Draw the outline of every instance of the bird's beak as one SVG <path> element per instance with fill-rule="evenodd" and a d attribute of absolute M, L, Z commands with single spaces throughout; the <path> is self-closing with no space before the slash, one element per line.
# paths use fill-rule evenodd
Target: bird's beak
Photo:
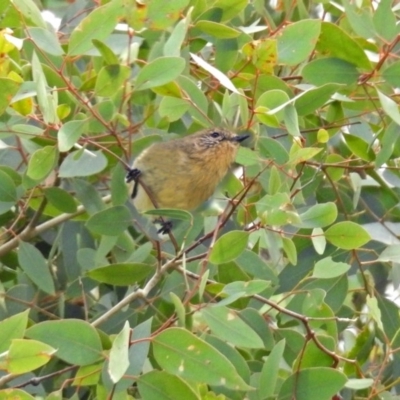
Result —
<path fill-rule="evenodd" d="M 243 135 L 238 135 L 231 139 L 232 141 L 239 142 L 239 143 L 243 141 L 249 137 L 251 136 L 248 134 L 241 134 Z"/>

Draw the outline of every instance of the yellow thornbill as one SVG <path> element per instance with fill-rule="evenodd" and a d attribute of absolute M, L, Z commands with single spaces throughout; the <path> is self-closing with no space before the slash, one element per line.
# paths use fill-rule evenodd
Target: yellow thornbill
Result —
<path fill-rule="evenodd" d="M 226 174 L 234 160 L 240 143 L 250 135 L 237 135 L 225 129 L 214 128 L 204 130 L 188 136 L 166 142 L 155 143 L 141 153 L 134 162 L 126 178 L 131 187 L 131 196 L 135 207 L 140 213 L 156 207 L 181 209 L 190 211 L 196 209 L 212 195 L 218 184 Z M 151 199 L 140 184 L 143 183 L 151 195 Z"/>

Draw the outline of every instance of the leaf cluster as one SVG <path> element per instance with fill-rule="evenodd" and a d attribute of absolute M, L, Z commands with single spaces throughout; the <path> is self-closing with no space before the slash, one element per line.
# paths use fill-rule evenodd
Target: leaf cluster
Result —
<path fill-rule="evenodd" d="M 399 390 L 397 345 L 400 319 L 397 303 L 400 219 L 399 128 L 398 88 L 400 84 L 399 33 L 400 7 L 390 0 L 353 2 L 234 0 L 116 0 L 67 2 L 22 0 L 2 0 L 0 10 L 0 399 L 185 399 L 316 400 L 397 398 Z M 124 178 L 132 159 L 154 142 L 184 136 L 215 125 L 252 135 L 236 156 L 237 168 L 228 174 L 210 203 L 194 214 L 181 210 L 155 210 L 149 213 L 174 220 L 174 229 L 168 238 L 160 238 L 150 219 L 138 214 L 131 204 Z M 52 11 L 60 24 L 52 27 L 39 7 Z"/>

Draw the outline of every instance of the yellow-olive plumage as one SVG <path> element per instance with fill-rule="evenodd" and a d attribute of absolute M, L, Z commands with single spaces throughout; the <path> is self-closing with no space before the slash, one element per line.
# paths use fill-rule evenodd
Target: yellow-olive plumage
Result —
<path fill-rule="evenodd" d="M 237 135 L 227 130 L 218 128 L 204 130 L 186 137 L 165 142 L 155 143 L 141 153 L 133 163 L 131 172 L 135 172 L 151 193 L 154 200 L 159 208 L 174 208 L 188 210 L 194 210 L 211 196 L 219 183 L 228 171 L 235 158 L 240 142 L 246 139 L 249 135 Z M 133 182 L 131 186 L 133 202 L 138 211 L 142 212 L 155 207 L 140 183 Z M 135 180 L 131 177 L 128 175 L 128 180 Z"/>

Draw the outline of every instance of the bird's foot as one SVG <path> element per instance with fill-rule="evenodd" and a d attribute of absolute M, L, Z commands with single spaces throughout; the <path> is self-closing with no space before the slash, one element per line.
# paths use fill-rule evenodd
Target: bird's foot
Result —
<path fill-rule="evenodd" d="M 171 221 L 159 221 L 161 225 L 160 229 L 158 229 L 157 233 L 162 234 L 167 234 L 171 232 L 173 225 Z"/>
<path fill-rule="evenodd" d="M 135 168 L 133 169 L 129 169 L 127 173 L 126 178 L 125 178 L 127 183 L 131 182 L 132 181 L 136 181 L 139 177 L 141 175 L 141 171 L 139 169 Z"/>

